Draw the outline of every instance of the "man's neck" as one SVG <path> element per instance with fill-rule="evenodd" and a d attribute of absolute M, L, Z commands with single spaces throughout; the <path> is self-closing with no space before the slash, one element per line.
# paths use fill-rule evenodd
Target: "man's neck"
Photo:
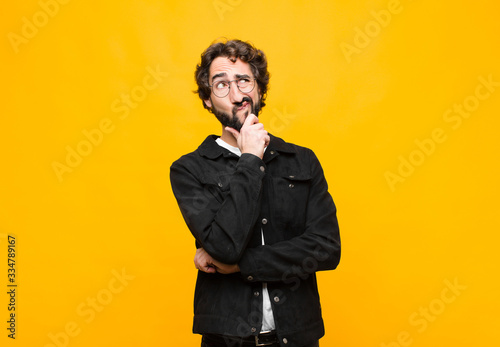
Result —
<path fill-rule="evenodd" d="M 225 128 L 223 125 L 222 130 L 222 134 L 220 137 L 223 141 L 230 145 L 234 147 L 239 147 L 235 138 L 229 131 L 225 130 Z"/>

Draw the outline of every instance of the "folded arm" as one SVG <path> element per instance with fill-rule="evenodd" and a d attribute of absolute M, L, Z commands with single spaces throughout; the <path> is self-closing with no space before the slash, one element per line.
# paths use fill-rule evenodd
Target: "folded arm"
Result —
<path fill-rule="evenodd" d="M 223 184 L 202 169 L 196 166 L 191 167 L 189 162 L 176 162 L 172 165 L 170 177 L 173 191 L 188 227 L 196 239 L 198 246 L 204 249 L 216 260 L 222 263 L 229 264 L 238 263 L 248 243 L 254 226 L 260 211 L 260 201 L 265 165 L 260 158 L 251 154 L 243 154 L 238 161 L 234 172 L 228 172 L 227 166 L 221 166 L 221 170 L 218 174 L 230 174 L 230 179 L 224 183 L 228 185 L 227 189 L 221 192 L 218 186 Z"/>

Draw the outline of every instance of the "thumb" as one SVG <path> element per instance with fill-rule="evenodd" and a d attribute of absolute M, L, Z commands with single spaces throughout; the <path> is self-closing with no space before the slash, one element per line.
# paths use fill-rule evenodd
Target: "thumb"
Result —
<path fill-rule="evenodd" d="M 238 138 L 240 134 L 238 131 L 233 128 L 229 127 L 225 127 L 225 130 L 231 133 L 235 138 L 235 139 L 239 139 Z"/>

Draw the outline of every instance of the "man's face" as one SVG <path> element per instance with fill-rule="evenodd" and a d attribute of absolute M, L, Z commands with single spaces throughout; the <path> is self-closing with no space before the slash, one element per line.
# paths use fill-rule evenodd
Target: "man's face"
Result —
<path fill-rule="evenodd" d="M 204 101 L 207 106 L 210 107 L 217 118 L 224 126 L 230 126 L 239 132 L 247 116 L 252 113 L 258 116 L 260 109 L 260 101 L 259 88 L 255 80 L 255 86 L 251 92 L 244 93 L 239 90 L 235 82 L 231 82 L 229 92 L 227 96 L 221 98 L 214 95 L 213 89 L 209 99 Z M 227 81 L 237 80 L 245 76 L 253 80 L 254 77 L 249 64 L 238 59 L 234 63 L 226 57 L 217 57 L 211 64 L 209 74 L 209 84 L 211 85 L 220 80 Z"/>

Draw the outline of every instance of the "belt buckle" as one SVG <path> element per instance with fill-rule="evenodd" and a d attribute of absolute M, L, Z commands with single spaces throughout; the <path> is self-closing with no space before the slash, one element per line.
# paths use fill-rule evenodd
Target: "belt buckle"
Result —
<path fill-rule="evenodd" d="M 259 340 L 258 336 L 255 336 L 255 342 L 256 346 L 268 346 L 274 344 L 272 343 L 260 343 Z"/>

